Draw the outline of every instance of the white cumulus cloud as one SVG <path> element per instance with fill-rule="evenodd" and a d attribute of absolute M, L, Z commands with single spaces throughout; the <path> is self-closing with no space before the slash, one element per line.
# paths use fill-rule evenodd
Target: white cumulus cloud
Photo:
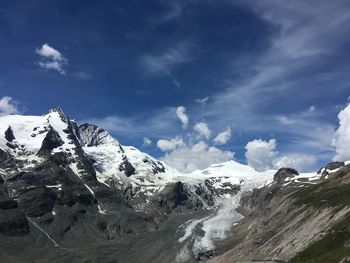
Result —
<path fill-rule="evenodd" d="M 194 130 L 200 135 L 206 138 L 207 139 L 209 138 L 211 134 L 211 130 L 209 128 L 207 123 L 203 122 L 200 122 L 198 123 L 194 126 Z"/>
<path fill-rule="evenodd" d="M 60 74 L 65 75 L 66 73 L 64 69 L 64 66 L 68 64 L 68 60 L 57 50 L 46 43 L 41 46 L 41 47 L 36 49 L 36 53 L 40 56 L 39 66 L 44 69 L 49 70 L 55 70 L 59 72 Z"/>
<path fill-rule="evenodd" d="M 15 114 L 21 113 L 20 112 L 18 109 L 17 104 L 13 99 L 12 97 L 7 96 L 0 98 L 0 116 Z"/>
<path fill-rule="evenodd" d="M 284 167 L 289 167 L 294 168 L 300 171 L 304 171 L 309 169 L 313 167 L 317 162 L 317 160 L 315 156 L 304 154 L 291 154 L 289 155 L 283 156 L 278 158 L 274 160 L 274 168 L 277 169 Z"/>
<path fill-rule="evenodd" d="M 273 161 L 276 157 L 277 153 L 276 150 L 276 146 L 277 144 L 275 139 L 270 139 L 269 141 L 265 141 L 260 139 L 255 139 L 255 140 L 248 142 L 246 146 L 245 147 L 246 151 L 245 155 L 249 166 L 250 166 L 259 171 L 262 171 L 267 170 L 273 168 Z"/>
<path fill-rule="evenodd" d="M 180 120 L 184 128 L 185 127 L 186 127 L 188 123 L 189 120 L 187 115 L 186 114 L 186 108 L 184 106 L 180 106 L 176 108 L 176 114 L 177 116 Z"/>
<path fill-rule="evenodd" d="M 227 161 L 232 160 L 234 156 L 234 153 L 230 151 L 223 151 L 217 148 L 212 146 L 208 146 L 205 142 L 201 141 L 195 144 L 190 146 L 186 145 L 179 147 L 168 153 L 162 158 L 166 163 L 182 172 L 191 172 L 197 169 L 204 169 L 215 163 L 221 163 Z"/>
<path fill-rule="evenodd" d="M 278 169 L 284 167 L 288 167 L 297 169 L 299 171 L 310 171 L 317 164 L 317 160 L 315 156 L 307 154 L 302 154 L 292 153 L 281 155 L 276 150 L 277 143 L 275 139 L 271 139 L 267 141 L 259 139 L 255 139 L 255 140 L 248 142 L 245 148 L 246 150 L 245 155 L 249 166 L 259 171 L 263 171 L 271 169 Z"/>
<path fill-rule="evenodd" d="M 217 145 L 221 145 L 225 144 L 230 140 L 231 136 L 231 129 L 229 126 L 227 129 L 223 131 L 218 134 L 217 135 L 214 139 L 213 142 Z"/>
<path fill-rule="evenodd" d="M 343 161 L 350 160 L 350 104 L 348 104 L 338 115 L 339 122 L 339 126 L 335 133 L 335 135 L 333 141 L 333 145 L 335 148 L 336 154 L 333 159 L 336 160 Z"/>
<path fill-rule="evenodd" d="M 162 151 L 169 151 L 173 150 L 178 147 L 185 144 L 184 143 L 181 137 L 176 137 L 169 140 L 163 139 L 158 140 L 157 143 L 157 147 Z"/>

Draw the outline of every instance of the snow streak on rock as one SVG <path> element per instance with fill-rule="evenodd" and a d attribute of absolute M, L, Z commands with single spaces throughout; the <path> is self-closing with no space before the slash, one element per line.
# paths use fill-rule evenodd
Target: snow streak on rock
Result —
<path fill-rule="evenodd" d="M 55 240 L 51 238 L 49 234 L 35 222 L 31 219 L 32 218 L 27 217 L 27 220 L 30 222 L 38 229 L 53 243 L 55 247 L 58 247 L 59 245 Z"/>

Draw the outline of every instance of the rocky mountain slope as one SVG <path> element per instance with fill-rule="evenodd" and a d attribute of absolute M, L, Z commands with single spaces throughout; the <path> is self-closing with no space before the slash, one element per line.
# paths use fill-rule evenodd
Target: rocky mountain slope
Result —
<path fill-rule="evenodd" d="M 255 260 L 271 260 L 271 262 L 350 262 L 350 256 L 350 208 L 349 204 L 350 182 L 350 166 L 343 163 L 330 163 L 328 166 L 319 171 L 320 179 L 312 181 L 297 175 L 297 171 L 290 169 L 281 169 L 275 174 L 273 183 L 260 189 L 256 189 L 242 197 L 239 211 L 246 217 L 231 229 L 230 235 L 221 246 L 223 254 L 212 260 L 214 262 L 249 262 Z"/>
<path fill-rule="evenodd" d="M 188 174 L 183 174 L 164 163 L 130 146 L 123 146 L 106 131 L 92 124 L 78 125 L 64 114 L 59 107 L 42 116 L 29 116 L 13 115 L 0 117 L 0 262 L 139 262 L 141 254 L 144 262 L 193 262 L 210 259 L 219 262 L 234 262 L 258 259 L 276 259 L 285 261 L 304 262 L 313 257 L 319 243 L 323 246 L 339 233 L 345 244 L 337 246 L 336 259 L 343 260 L 348 250 L 348 236 L 347 232 L 349 211 L 347 199 L 350 167 L 342 163 L 332 163 L 317 173 L 301 174 L 292 169 L 260 172 L 234 161 L 213 165 L 206 169 Z"/>

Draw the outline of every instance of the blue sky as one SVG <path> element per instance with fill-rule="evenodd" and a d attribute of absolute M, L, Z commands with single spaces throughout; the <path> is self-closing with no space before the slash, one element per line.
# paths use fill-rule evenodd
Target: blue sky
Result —
<path fill-rule="evenodd" d="M 237 161 L 246 162 L 248 142 L 254 151 L 261 148 L 264 156 L 271 154 L 265 168 L 272 168 L 271 159 L 275 163 L 284 159 L 304 170 L 314 169 L 333 158 L 336 150 L 332 144 L 335 130 L 339 125 L 337 115 L 347 105 L 350 92 L 349 72 L 350 1 L 264 1 L 205 0 L 83 1 L 54 0 L 40 1 L 11 1 L 0 2 L 0 97 L 8 96 L 21 113 L 35 115 L 44 113 L 53 106 L 60 105 L 67 114 L 80 122 L 87 121 L 95 122 L 110 131 L 122 144 L 133 145 L 155 156 L 167 159 L 176 166 L 181 156 L 194 162 L 181 170 L 189 170 L 211 164 L 209 160 L 222 161 L 234 157 Z M 178 106 L 183 106 L 189 123 L 183 124 L 175 112 Z M 209 136 L 198 129 L 198 124 L 206 124 L 210 132 Z M 214 140 L 218 134 L 226 131 L 226 139 L 219 142 Z M 57 56 L 45 54 L 44 43 L 49 51 L 58 51 Z M 160 140 L 172 145 L 168 148 L 156 143 Z M 207 156 L 199 161 L 197 155 Z"/>

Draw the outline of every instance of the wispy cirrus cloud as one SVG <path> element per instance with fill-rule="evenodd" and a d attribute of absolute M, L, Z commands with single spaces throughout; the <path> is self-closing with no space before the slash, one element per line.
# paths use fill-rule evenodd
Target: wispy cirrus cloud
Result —
<path fill-rule="evenodd" d="M 193 42 L 181 42 L 177 44 L 177 45 L 166 50 L 158 53 L 146 54 L 141 57 L 140 62 L 142 70 L 146 73 L 150 75 L 159 76 L 166 76 L 170 78 L 173 84 L 177 87 L 181 87 L 181 84 L 177 78 L 173 75 L 172 70 L 181 65 L 182 64 L 187 63 L 193 60 L 193 56 L 192 52 L 193 46 Z"/>
<path fill-rule="evenodd" d="M 335 127 L 329 120 L 330 115 L 335 114 L 331 100 L 323 100 L 323 93 L 329 94 L 329 87 L 336 85 L 338 93 L 345 92 L 348 88 L 347 78 L 350 68 L 346 66 L 342 67 L 333 67 L 332 63 L 338 64 L 339 56 L 337 55 L 344 47 L 345 41 L 344 36 L 350 34 L 350 28 L 343 27 L 344 23 L 350 22 L 350 15 L 347 11 L 350 6 L 348 1 L 339 1 L 329 6 L 329 1 L 294 1 L 286 3 L 277 1 L 231 1 L 234 5 L 238 5 L 251 11 L 271 26 L 275 31 L 270 37 L 269 47 L 264 50 L 260 55 L 251 59 L 248 72 L 246 63 L 241 65 L 237 61 L 232 69 L 232 77 L 228 77 L 217 84 L 226 86 L 226 90 L 222 90 L 210 96 L 210 101 L 207 102 L 205 111 L 197 109 L 196 119 L 204 118 L 213 127 L 224 129 L 229 124 L 236 129 L 245 134 L 260 133 L 264 136 L 273 133 L 284 137 L 283 150 L 293 153 L 295 151 L 310 153 L 324 154 L 329 159 L 332 155 L 331 144 Z M 305 110 L 306 104 L 313 105 Z M 231 61 L 236 61 L 234 56 Z"/>
<path fill-rule="evenodd" d="M 196 102 L 199 103 L 202 107 L 206 105 L 209 100 L 209 98 L 211 97 L 207 96 L 203 98 L 200 98 L 196 99 Z"/>
<path fill-rule="evenodd" d="M 82 80 L 88 80 L 92 79 L 93 76 L 91 76 L 93 75 L 84 71 L 77 71 L 79 72 L 72 73 L 72 76 Z"/>
<path fill-rule="evenodd" d="M 161 13 L 157 16 L 151 18 L 151 23 L 152 21 L 153 26 L 156 26 L 173 21 L 177 19 L 181 19 L 185 15 L 186 9 L 187 8 L 189 4 L 193 3 L 193 0 L 175 0 L 171 1 L 161 0 L 156 1 L 163 7 L 163 9 Z"/>

